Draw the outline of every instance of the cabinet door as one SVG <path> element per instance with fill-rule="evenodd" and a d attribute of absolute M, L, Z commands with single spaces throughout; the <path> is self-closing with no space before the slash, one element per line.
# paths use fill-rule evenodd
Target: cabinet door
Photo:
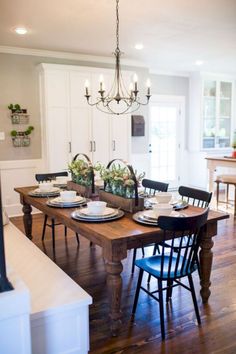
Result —
<path fill-rule="evenodd" d="M 103 113 L 97 110 L 97 108 L 93 108 L 92 130 L 93 139 L 93 163 L 100 162 L 106 165 L 109 162 L 110 158 L 110 147 L 109 140 L 110 135 L 109 128 L 109 116 L 105 113 Z"/>
<path fill-rule="evenodd" d="M 46 105 L 45 118 L 46 151 L 47 164 L 49 172 L 58 172 L 66 169 L 69 161 L 68 150 L 69 121 L 69 103 L 68 80 L 68 76 L 67 72 L 56 70 L 45 73 L 45 101 Z"/>
<path fill-rule="evenodd" d="M 205 80 L 204 83 L 203 111 L 203 148 L 225 148 L 230 147 L 231 129 L 232 121 L 232 82 L 215 80 Z"/>
<path fill-rule="evenodd" d="M 84 96 L 85 92 L 85 80 L 90 78 L 90 74 L 78 72 L 75 71 L 70 73 L 70 128 L 71 134 L 70 138 L 71 144 L 71 159 L 78 153 L 83 153 L 87 154 L 92 159 L 92 149 L 91 126 L 91 108 L 88 104 Z"/>
<path fill-rule="evenodd" d="M 111 158 L 113 159 L 120 158 L 129 161 L 130 139 L 130 133 L 131 129 L 130 128 L 131 120 L 130 115 L 123 115 L 119 116 L 112 116 L 111 119 L 111 142 L 110 140 L 111 148 Z"/>
<path fill-rule="evenodd" d="M 232 124 L 231 119 L 232 121 L 232 83 L 230 82 L 221 81 L 219 85 L 220 85 L 219 92 L 220 92 L 219 103 L 219 121 L 218 126 L 219 146 L 222 147 L 230 147 L 231 136 Z"/>
<path fill-rule="evenodd" d="M 93 162 L 95 163 L 98 161 L 106 165 L 110 160 L 110 152 L 111 148 L 110 141 L 110 123 L 111 115 L 106 113 L 102 112 L 95 106 L 92 111 L 92 129 L 93 151 Z M 98 91 L 100 86 L 99 81 L 100 83 L 100 74 L 92 74 L 92 96 L 94 100 L 99 96 Z M 112 75 L 106 75 L 103 75 L 103 88 L 108 91 L 112 84 Z"/>

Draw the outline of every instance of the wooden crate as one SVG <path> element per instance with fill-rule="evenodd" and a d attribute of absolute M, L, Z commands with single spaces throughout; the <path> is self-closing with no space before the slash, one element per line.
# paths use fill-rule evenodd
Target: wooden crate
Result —
<path fill-rule="evenodd" d="M 72 181 L 68 181 L 67 183 L 67 187 L 69 190 L 73 190 L 77 192 L 78 194 L 87 198 L 89 198 L 93 196 L 94 194 L 92 192 L 92 188 L 90 187 L 83 186 Z"/>
<path fill-rule="evenodd" d="M 134 197 L 133 199 L 124 198 L 120 196 L 109 193 L 102 190 L 99 190 L 99 200 L 104 201 L 111 205 L 115 207 L 120 208 L 125 211 L 127 211 L 131 213 L 144 209 L 144 198 L 138 198 L 138 205 L 135 205 L 135 201 Z"/>

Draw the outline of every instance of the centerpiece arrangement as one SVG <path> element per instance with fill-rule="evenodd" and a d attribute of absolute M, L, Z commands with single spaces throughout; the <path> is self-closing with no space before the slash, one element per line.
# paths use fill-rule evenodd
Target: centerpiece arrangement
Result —
<path fill-rule="evenodd" d="M 96 170 L 99 171 L 100 175 L 104 182 L 104 190 L 99 190 L 99 198 L 111 204 L 124 210 L 132 212 L 136 210 L 140 210 L 143 209 L 143 199 L 138 197 L 138 187 L 141 180 L 144 176 L 144 173 L 137 175 L 133 170 L 132 166 L 128 164 L 122 160 L 116 159 L 111 161 L 110 161 L 107 167 L 100 165 L 96 165 Z"/>
<path fill-rule="evenodd" d="M 114 160 L 106 167 L 101 165 L 97 165 L 95 170 L 99 171 L 101 179 L 104 181 L 104 189 L 106 192 L 121 196 L 130 199 L 135 197 L 135 187 L 139 185 L 141 181 L 144 177 L 145 173 L 137 175 L 136 171 L 134 172 L 131 166 L 126 164 L 126 162 L 120 160 L 125 166 L 122 167 L 121 163 L 115 164 L 111 164 L 114 162 L 119 160 Z"/>
<path fill-rule="evenodd" d="M 73 180 L 68 182 L 68 186 L 70 190 L 71 189 L 75 190 L 80 194 L 89 197 L 94 193 L 95 193 L 94 176 L 94 168 L 88 156 L 84 154 L 80 153 L 79 153 L 77 154 L 76 154 L 72 161 L 68 166 L 69 171 L 71 172 L 72 179 Z"/>

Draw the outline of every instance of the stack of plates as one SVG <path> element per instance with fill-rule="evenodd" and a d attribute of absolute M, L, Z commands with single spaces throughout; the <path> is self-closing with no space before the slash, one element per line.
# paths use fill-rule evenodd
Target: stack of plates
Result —
<path fill-rule="evenodd" d="M 153 210 L 147 210 L 139 212 L 138 212 L 133 215 L 133 219 L 138 222 L 142 224 L 156 226 L 158 225 L 157 220 L 157 218 L 154 213 Z M 172 211 L 170 215 L 170 216 L 175 217 L 185 217 L 186 215 L 178 213 L 174 211 Z"/>
<path fill-rule="evenodd" d="M 107 207 L 102 214 L 91 214 L 86 206 L 85 208 L 81 208 L 72 213 L 72 218 L 77 220 L 89 222 L 101 222 L 115 220 L 121 218 L 124 214 L 124 212 L 120 210 Z"/>
<path fill-rule="evenodd" d="M 182 210 L 188 207 L 188 205 L 187 201 L 181 200 L 176 202 L 170 203 L 173 205 L 173 209 L 177 211 L 178 210 Z"/>
<path fill-rule="evenodd" d="M 47 204 L 48 205 L 52 207 L 57 207 L 68 208 L 77 207 L 82 205 L 86 203 L 87 201 L 87 199 L 83 197 L 79 196 L 75 196 L 77 197 L 72 200 L 65 201 L 60 197 L 55 198 L 48 201 Z"/>
<path fill-rule="evenodd" d="M 61 190 L 59 189 L 61 188 L 55 187 L 51 187 L 47 192 L 43 192 L 38 188 L 29 192 L 28 194 L 31 196 L 38 197 L 48 197 L 53 196 L 51 197 L 59 195 Z"/>
<path fill-rule="evenodd" d="M 143 224 L 157 226 L 157 218 L 154 213 L 153 210 L 147 210 L 139 212 L 138 212 L 133 215 L 133 219 L 138 222 Z"/>

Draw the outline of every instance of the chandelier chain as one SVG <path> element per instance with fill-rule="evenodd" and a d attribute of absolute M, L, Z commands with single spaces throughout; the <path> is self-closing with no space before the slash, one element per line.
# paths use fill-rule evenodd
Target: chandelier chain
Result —
<path fill-rule="evenodd" d="M 120 52 L 119 45 L 119 0 L 116 0 L 116 41 L 117 43 L 116 52 Z"/>
<path fill-rule="evenodd" d="M 133 83 L 130 83 L 129 89 L 127 89 L 123 80 L 120 63 L 121 52 L 119 46 L 119 0 L 116 0 L 116 47 L 114 52 L 115 60 L 115 71 L 114 80 L 112 85 L 109 91 L 106 91 L 105 84 L 104 86 L 103 78 L 100 79 L 100 84 L 98 92 L 99 96 L 94 103 L 91 100 L 91 95 L 89 91 L 89 83 L 86 79 L 85 86 L 85 95 L 87 102 L 90 106 L 95 106 L 101 111 L 105 113 L 119 115 L 134 112 L 141 106 L 147 105 L 151 96 L 150 91 L 150 83 L 147 87 L 147 92 L 145 101 L 141 101 L 138 95 L 139 93 L 137 80 L 137 76 L 134 75 Z"/>

